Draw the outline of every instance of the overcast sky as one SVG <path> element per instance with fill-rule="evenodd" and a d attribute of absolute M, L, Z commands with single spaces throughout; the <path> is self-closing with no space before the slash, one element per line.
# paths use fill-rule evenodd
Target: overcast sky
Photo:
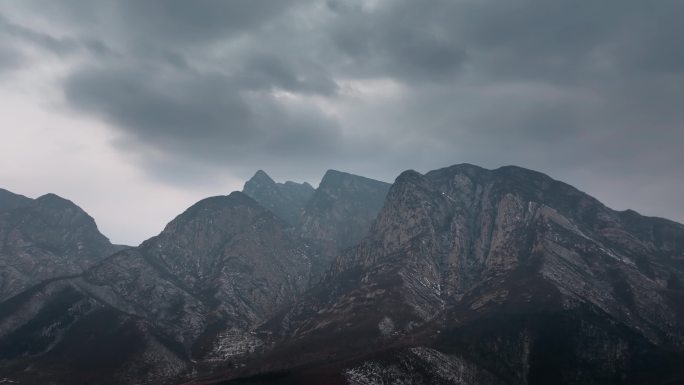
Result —
<path fill-rule="evenodd" d="M 198 199 L 235 190 L 259 168 L 278 180 L 310 181 L 315 187 L 326 169 L 332 168 L 390 181 L 406 168 L 422 172 L 464 161 L 490 168 L 513 164 L 539 170 L 584 190 L 616 209 L 631 209 L 684 222 L 684 0 L 476 0 L 430 1 L 398 0 L 330 1 L 282 0 L 186 1 L 182 0 L 110 1 L 0 1 L 0 104 L 2 111 L 0 146 L 0 187 L 34 197 L 50 191 L 75 201 L 95 218 L 102 232 L 117 243 L 135 244 L 159 232 L 168 221 Z"/>

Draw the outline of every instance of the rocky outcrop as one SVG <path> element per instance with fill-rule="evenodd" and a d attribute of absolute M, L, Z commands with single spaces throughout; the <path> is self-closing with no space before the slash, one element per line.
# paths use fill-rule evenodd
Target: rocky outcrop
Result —
<path fill-rule="evenodd" d="M 98 230 L 94 220 L 86 213 L 72 202 L 52 194 L 43 195 L 35 200 L 3 190 L 0 193 L 0 302 L 36 284 L 48 279 L 78 274 L 122 247 L 114 246 Z"/>
<path fill-rule="evenodd" d="M 301 223 L 305 205 L 314 193 L 314 188 L 306 182 L 300 183 L 288 181 L 284 183 L 277 183 L 272 179 L 263 171 L 259 169 L 251 179 L 246 182 L 243 188 L 243 192 L 288 223 L 296 227 Z"/>

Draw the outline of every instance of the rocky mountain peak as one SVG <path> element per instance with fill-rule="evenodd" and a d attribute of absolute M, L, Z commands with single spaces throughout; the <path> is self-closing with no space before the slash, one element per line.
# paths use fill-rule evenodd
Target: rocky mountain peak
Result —
<path fill-rule="evenodd" d="M 291 226 L 244 193 L 234 192 L 228 195 L 206 198 L 193 205 L 171 221 L 159 235 L 144 242 L 141 246 L 114 255 L 88 272 L 86 276 L 90 291 L 111 305 L 151 320 L 173 341 L 182 346 L 186 354 L 215 359 L 233 354 L 244 354 L 255 339 L 249 332 L 253 327 L 296 299 L 309 285 L 311 270 L 311 261 Z M 244 341 L 245 346 L 237 347 L 228 344 L 236 340 Z"/>
<path fill-rule="evenodd" d="M 75 204 L 69 200 L 63 198 L 56 194 L 52 193 L 48 193 L 36 198 L 36 201 L 46 204 L 57 206 L 65 207 L 70 206 L 75 206 Z"/>
<path fill-rule="evenodd" d="M 180 274 L 189 274 L 198 279 L 210 273 L 215 267 L 217 253 L 221 252 L 222 246 L 233 238 L 242 233 L 261 230 L 260 224 L 274 225 L 284 228 L 288 226 L 284 222 L 247 195 L 241 192 L 233 192 L 226 196 L 216 196 L 203 199 L 193 205 L 171 221 L 159 235 L 144 242 L 140 247 L 158 256 L 162 261 Z"/>
<path fill-rule="evenodd" d="M 260 169 L 261 170 L 257 170 L 253 177 L 249 180 L 255 182 L 257 181 L 271 183 L 275 183 L 275 181 L 264 171 Z"/>
<path fill-rule="evenodd" d="M 212 197 L 199 201 L 169 223 L 159 235 L 145 241 L 138 250 L 165 275 L 173 276 L 176 283 L 193 293 L 217 292 L 213 297 L 225 296 L 224 302 L 236 301 L 230 291 L 235 289 L 234 285 L 243 285 L 263 284 L 272 280 L 283 286 L 276 290 L 286 290 L 287 300 L 308 285 L 309 279 L 310 261 L 297 244 L 295 234 L 288 224 L 244 193 L 235 191 L 229 195 Z M 276 295 L 269 304 L 278 304 L 286 300 Z M 261 276 L 262 282 L 252 281 Z M 258 295 L 269 295 L 266 291 Z"/>

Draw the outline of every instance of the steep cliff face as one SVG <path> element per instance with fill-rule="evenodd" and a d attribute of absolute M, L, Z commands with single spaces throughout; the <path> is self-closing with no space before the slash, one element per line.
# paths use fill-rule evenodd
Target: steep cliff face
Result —
<path fill-rule="evenodd" d="M 288 312 L 273 322 L 278 332 L 295 348 L 309 345 L 343 356 L 390 343 L 406 343 L 417 335 L 432 335 L 441 349 L 464 349 L 515 383 L 542 383 L 553 380 L 562 383 L 579 383 L 596 378 L 617 378 L 635 382 L 640 374 L 634 361 L 684 349 L 684 324 L 681 286 L 684 249 L 684 226 L 665 220 L 642 217 L 632 212 L 616 212 L 570 186 L 539 173 L 515 167 L 506 167 L 492 171 L 469 165 L 460 165 L 422 174 L 409 170 L 398 177 L 369 235 L 360 244 L 335 260 L 329 276 Z M 674 370 L 667 359 L 660 368 L 665 372 Z M 346 343 L 336 345 L 326 338 L 333 335 Z M 562 355 L 554 348 L 556 342 L 566 349 Z M 472 335 L 483 337 L 479 342 Z"/>
<path fill-rule="evenodd" d="M 251 179 L 246 182 L 243 188 L 243 193 L 251 197 L 261 205 L 271 211 L 291 225 L 296 226 L 301 223 L 305 205 L 314 193 L 314 188 L 306 182 L 302 183 L 297 183 L 289 181 L 282 183 L 277 183 L 272 179 L 263 171 L 259 169 Z"/>
<path fill-rule="evenodd" d="M 53 194 L 44 195 L 34 200 L 2 190 L 0 194 L 0 302 L 44 280 L 64 276 L 78 274 L 92 265 L 120 248 L 111 244 L 108 239 L 99 232 L 93 219 L 75 204 Z"/>

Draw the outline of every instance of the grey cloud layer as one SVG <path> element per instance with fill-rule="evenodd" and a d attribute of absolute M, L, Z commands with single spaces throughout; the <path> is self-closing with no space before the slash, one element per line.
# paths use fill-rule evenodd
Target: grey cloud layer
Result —
<path fill-rule="evenodd" d="M 204 167 L 227 167 L 243 177 L 260 167 L 293 177 L 313 180 L 324 168 L 335 167 L 390 179 L 403 168 L 425 169 L 465 161 L 491 166 L 516 163 L 583 183 L 591 189 L 608 176 L 661 187 L 663 196 L 684 189 L 683 157 L 678 149 L 684 141 L 684 113 L 679 105 L 684 98 L 684 3 L 678 0 L 646 1 L 493 0 L 417 1 L 407 0 L 363 1 L 163 1 L 81 2 L 61 0 L 0 7 L 0 75 L 21 63 L 21 47 L 30 45 L 54 54 L 82 57 L 60 83 L 70 107 L 108 121 L 125 136 L 120 148 L 137 153 L 149 174 L 180 185 L 196 183 Z M 371 92 L 367 100 L 344 89 L 349 83 L 394 84 L 399 90 L 385 100 Z M 648 210 L 684 220 L 684 211 L 677 202 L 667 201 Z M 42 31 L 21 16 L 29 13 L 50 21 L 51 31 Z M 619 205 L 629 201 L 621 192 L 594 187 Z M 591 170 L 579 177 L 577 170 Z"/>

